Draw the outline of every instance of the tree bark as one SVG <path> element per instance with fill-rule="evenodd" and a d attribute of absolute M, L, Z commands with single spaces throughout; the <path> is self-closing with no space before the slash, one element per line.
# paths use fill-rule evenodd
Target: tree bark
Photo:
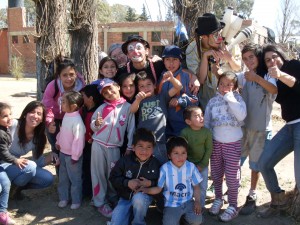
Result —
<path fill-rule="evenodd" d="M 49 64 L 54 60 L 54 58 L 60 54 L 64 56 L 68 45 L 66 44 L 67 40 L 67 21 L 66 0 L 36 0 L 36 33 L 37 39 L 36 46 L 37 58 L 36 56 L 37 90 L 37 98 L 38 100 L 42 99 L 42 92 L 45 88 L 45 76 L 46 76 Z"/>
<path fill-rule="evenodd" d="M 77 71 L 83 75 L 86 83 L 90 83 L 98 77 L 98 31 L 96 15 L 96 0 L 71 0 L 71 9 L 70 13 L 71 17 L 71 24 L 69 30 L 71 37 L 71 56 L 74 60 L 76 67 Z"/>

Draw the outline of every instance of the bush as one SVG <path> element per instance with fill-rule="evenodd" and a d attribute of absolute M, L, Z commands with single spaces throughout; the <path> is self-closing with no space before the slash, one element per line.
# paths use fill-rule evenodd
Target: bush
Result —
<path fill-rule="evenodd" d="M 18 80 L 24 77 L 24 63 L 22 58 L 17 56 L 12 56 L 10 70 L 11 75 Z"/>

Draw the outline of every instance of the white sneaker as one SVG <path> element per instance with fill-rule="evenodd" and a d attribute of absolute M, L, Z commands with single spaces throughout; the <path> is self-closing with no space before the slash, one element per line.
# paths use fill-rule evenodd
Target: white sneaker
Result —
<path fill-rule="evenodd" d="M 63 200 L 59 202 L 58 205 L 59 208 L 64 208 L 68 205 L 68 201 L 64 200 Z"/>
<path fill-rule="evenodd" d="M 81 205 L 80 203 L 75 203 L 77 204 L 72 204 L 70 208 L 70 209 L 74 210 L 78 209 Z"/>
<path fill-rule="evenodd" d="M 220 215 L 219 219 L 224 222 L 228 222 L 232 220 L 238 216 L 238 212 L 234 207 L 230 206 Z"/>

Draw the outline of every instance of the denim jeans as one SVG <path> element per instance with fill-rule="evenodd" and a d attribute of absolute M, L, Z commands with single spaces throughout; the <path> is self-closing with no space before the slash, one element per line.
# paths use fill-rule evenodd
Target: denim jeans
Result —
<path fill-rule="evenodd" d="M 152 197 L 146 194 L 139 192 L 135 194 L 134 194 L 131 200 L 127 200 L 121 197 L 119 200 L 117 205 L 113 212 L 112 216 L 111 225 L 130 225 L 128 224 L 137 225 L 146 225 L 145 219 L 147 212 L 149 206 L 152 201 Z"/>
<path fill-rule="evenodd" d="M 184 203 L 181 206 L 177 207 L 165 207 L 163 213 L 163 225 L 179 225 L 180 220 L 183 215 L 185 222 L 189 224 L 190 225 L 200 225 L 202 222 L 202 218 L 203 220 L 201 213 L 200 215 L 196 215 L 194 212 L 194 201 L 192 200 L 189 201 Z"/>
<path fill-rule="evenodd" d="M 0 190 L 1 188 L 0 193 L 0 213 L 2 212 L 6 212 L 7 210 L 8 205 L 9 193 L 11 185 L 11 183 L 6 173 L 2 167 L 0 165 Z"/>
<path fill-rule="evenodd" d="M 35 162 L 28 160 L 28 163 L 25 168 L 21 169 L 17 166 L 13 164 L 9 163 L 5 163 L 1 164 L 1 165 L 4 169 L 12 183 L 13 183 L 17 186 L 25 186 L 30 189 L 30 188 L 35 189 L 45 188 L 51 185 L 52 185 L 54 179 L 52 174 L 48 171 L 42 168 L 37 166 Z"/>
<path fill-rule="evenodd" d="M 261 156 L 258 162 L 259 169 L 262 174 L 266 184 L 268 190 L 273 193 L 277 193 L 281 192 L 281 188 L 279 186 L 277 177 L 276 173 L 274 169 L 275 165 L 291 152 L 294 151 L 294 170 L 296 183 L 299 190 L 300 190 L 300 129 L 300 122 L 297 123 L 285 125 L 271 140 L 269 143 L 267 143 Z"/>
<path fill-rule="evenodd" d="M 72 204 L 77 204 L 81 203 L 82 197 L 82 157 L 80 157 L 76 163 L 72 163 L 71 155 L 67 155 L 61 152 L 60 153 L 59 157 L 60 161 L 59 180 L 58 186 L 58 190 L 59 196 L 60 201 L 64 200 L 68 201 L 69 200 L 69 196 L 71 196 Z"/>
<path fill-rule="evenodd" d="M 208 167 L 205 167 L 205 169 L 204 167 L 200 173 L 201 173 L 203 179 L 200 183 L 200 203 L 202 208 L 206 207 L 205 206 L 206 193 L 208 185 Z"/>

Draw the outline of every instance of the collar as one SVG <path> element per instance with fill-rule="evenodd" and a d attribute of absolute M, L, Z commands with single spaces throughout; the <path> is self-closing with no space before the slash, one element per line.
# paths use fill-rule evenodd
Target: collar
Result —
<path fill-rule="evenodd" d="M 127 101 L 122 97 L 119 97 L 121 98 L 111 101 L 106 101 L 105 99 L 105 102 L 111 105 L 116 106 L 124 103 L 125 102 Z"/>

